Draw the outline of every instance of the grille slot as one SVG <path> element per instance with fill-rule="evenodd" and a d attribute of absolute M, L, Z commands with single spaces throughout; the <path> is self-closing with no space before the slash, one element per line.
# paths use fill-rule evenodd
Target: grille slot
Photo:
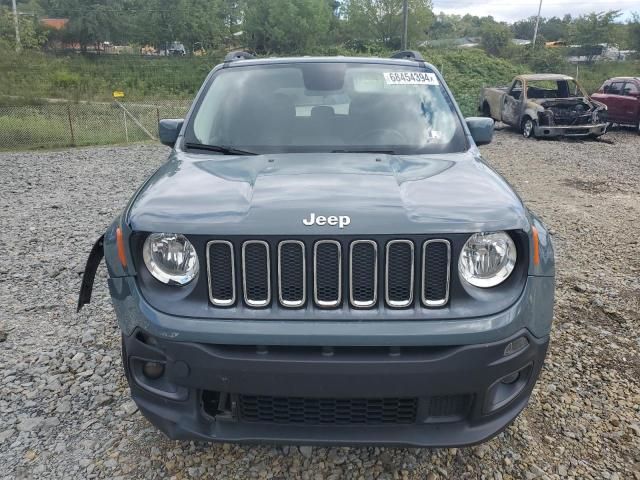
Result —
<path fill-rule="evenodd" d="M 357 424 L 371 425 L 382 424 L 411 424 L 416 422 L 417 398 L 384 398 L 374 399 L 352 398 L 313 398 L 258 396 L 239 395 L 239 409 L 242 420 L 250 422 L 285 424 L 302 424 L 311 425 L 334 424 L 342 425 Z"/>
<path fill-rule="evenodd" d="M 341 244 L 333 240 L 322 240 L 315 243 L 314 248 L 314 301 L 320 307 L 330 308 L 339 306 L 342 298 L 342 265 Z"/>
<path fill-rule="evenodd" d="M 242 248 L 242 256 L 243 282 L 244 298 L 247 305 L 253 307 L 263 307 L 269 304 L 271 300 L 270 271 L 270 263 L 269 246 L 266 242 L 257 240 L 245 241 Z"/>
<path fill-rule="evenodd" d="M 235 276 L 234 251 L 233 244 L 227 241 L 218 240 L 208 242 L 206 251 L 207 257 L 208 281 L 209 293 L 210 301 L 217 306 L 229 306 L 235 303 L 236 299 Z"/>
<path fill-rule="evenodd" d="M 409 240 L 392 240 L 387 243 L 386 250 L 386 258 L 385 271 L 386 275 L 385 290 L 385 300 L 389 306 L 398 308 L 410 306 L 413 301 L 414 281 L 414 244 Z"/>
<path fill-rule="evenodd" d="M 369 240 L 356 240 L 351 243 L 350 248 L 349 261 L 350 269 L 349 273 L 350 291 L 350 302 L 354 307 L 363 308 L 371 307 L 375 305 L 377 301 L 377 288 L 378 266 L 377 257 L 378 255 L 376 242 Z"/>
<path fill-rule="evenodd" d="M 293 308 L 303 306 L 306 300 L 306 278 L 305 255 L 305 246 L 303 242 L 292 240 L 287 240 L 279 243 L 278 248 L 278 287 L 279 301 L 283 306 Z"/>
<path fill-rule="evenodd" d="M 425 306 L 430 307 L 438 307 L 443 306 L 448 302 L 449 296 L 451 249 L 450 243 L 446 240 L 437 239 L 425 241 L 423 245 L 422 266 L 422 301 Z"/>

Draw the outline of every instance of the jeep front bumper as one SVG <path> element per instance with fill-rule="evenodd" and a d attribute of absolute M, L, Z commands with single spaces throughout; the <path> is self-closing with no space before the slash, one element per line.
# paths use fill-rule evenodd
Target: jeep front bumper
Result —
<path fill-rule="evenodd" d="M 167 315 L 154 309 L 140 296 L 132 277 L 110 279 L 109 284 L 123 335 L 123 358 L 132 396 L 144 415 L 171 438 L 256 443 L 414 446 L 435 447 L 469 445 L 487 440 L 508 426 L 525 406 L 541 370 L 547 349 L 553 291 L 553 277 L 530 277 L 520 298 L 511 308 L 494 316 L 444 321 L 398 322 L 389 321 L 363 322 L 281 322 L 274 320 L 245 321 L 184 318 Z M 147 362 L 161 374 L 154 379 L 144 374 Z"/>
<path fill-rule="evenodd" d="M 123 339 L 123 355 L 133 398 L 145 416 L 172 439 L 261 443 L 371 445 L 438 447 L 468 445 L 484 441 L 506 428 L 526 405 L 543 363 L 549 338 L 537 339 L 524 331 L 501 342 L 460 347 L 346 349 L 300 348 L 234 347 L 170 341 L 149 337 L 140 331 Z M 161 379 L 148 379 L 143 372 L 145 362 L 163 365 Z M 518 338 L 526 338 L 527 346 L 505 357 L 505 349 Z"/>

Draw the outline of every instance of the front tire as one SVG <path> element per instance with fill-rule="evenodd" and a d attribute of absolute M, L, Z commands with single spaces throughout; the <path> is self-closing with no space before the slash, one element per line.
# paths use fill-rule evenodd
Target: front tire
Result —
<path fill-rule="evenodd" d="M 535 136 L 535 122 L 532 118 L 527 117 L 523 120 L 521 128 L 522 133 L 525 138 L 534 138 Z"/>

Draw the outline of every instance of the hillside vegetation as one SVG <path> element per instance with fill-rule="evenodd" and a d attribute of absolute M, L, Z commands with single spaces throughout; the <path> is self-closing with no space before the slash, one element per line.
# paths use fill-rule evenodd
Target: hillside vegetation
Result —
<path fill-rule="evenodd" d="M 222 56 L 188 57 L 90 56 L 77 55 L 56 57 L 34 52 L 30 52 L 20 56 L 4 55 L 0 61 L 0 94 L 5 96 L 0 101 L 5 104 L 27 103 L 40 103 L 44 99 L 58 99 L 100 101 L 109 101 L 114 90 L 123 90 L 127 101 L 186 99 L 193 97 L 209 71 L 222 60 Z M 479 50 L 464 50 L 422 51 L 425 58 L 443 72 L 446 80 L 467 115 L 473 112 L 480 88 L 484 85 L 506 84 L 516 74 L 525 71 L 524 67 L 515 65 L 508 61 L 491 57 Z M 334 52 L 355 55 L 348 51 Z M 391 52 L 381 52 L 380 55 L 387 55 Z"/>
<path fill-rule="evenodd" d="M 37 99 L 54 98 L 73 100 L 110 101 L 113 90 L 123 90 L 128 101 L 187 99 L 192 98 L 209 71 L 222 60 L 222 54 L 203 57 L 144 57 L 127 55 L 117 56 L 104 55 L 98 56 L 73 55 L 67 56 L 53 56 L 35 52 L 25 52 L 19 56 L 5 52 L 0 57 L 0 104 L 33 103 L 40 103 Z M 528 66 L 514 61 L 491 56 L 478 49 L 435 49 L 422 51 L 423 56 L 436 67 L 440 69 L 466 115 L 474 114 L 481 86 L 505 85 L 517 74 L 532 71 L 541 71 L 576 75 L 576 67 L 566 64 Z M 610 62 L 580 67 L 578 74 L 581 82 L 589 92 L 595 92 L 606 78 L 616 75 L 637 75 L 640 70 L 640 61 L 619 63 Z M 364 55 L 345 50 L 317 53 L 352 55 Z M 378 51 L 377 55 L 383 56 L 391 54 L 386 51 Z"/>
<path fill-rule="evenodd" d="M 222 54 L 213 54 L 203 57 L 144 57 L 128 55 L 115 56 L 109 55 L 84 55 L 54 56 L 36 52 L 24 52 L 20 56 L 5 52 L 0 57 L 0 105 L 33 104 L 43 103 L 47 99 L 62 99 L 74 101 L 110 101 L 114 90 L 125 91 L 125 101 L 145 101 L 157 103 L 179 99 L 188 100 L 194 96 L 208 72 L 222 60 Z M 636 75 L 640 70 L 640 62 L 603 63 L 580 67 L 577 73 L 575 66 L 556 62 L 550 64 L 538 61 L 534 66 L 488 55 L 480 49 L 423 49 L 424 58 L 441 71 L 466 116 L 476 113 L 478 96 L 482 86 L 508 85 L 514 75 L 534 71 L 564 73 L 574 76 L 578 73 L 580 81 L 590 93 L 598 89 L 606 78 L 616 75 Z M 342 49 L 312 53 L 322 54 L 365 55 Z M 391 51 L 375 51 L 377 56 L 388 56 Z"/>

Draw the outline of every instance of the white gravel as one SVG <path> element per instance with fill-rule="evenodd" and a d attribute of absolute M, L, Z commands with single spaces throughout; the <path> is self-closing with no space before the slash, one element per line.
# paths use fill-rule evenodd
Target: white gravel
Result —
<path fill-rule="evenodd" d="M 640 479 L 640 137 L 628 131 L 612 132 L 602 141 L 526 141 L 510 130 L 499 131 L 493 144 L 482 148 L 490 163 L 508 178 L 530 206 L 543 218 L 554 234 L 558 260 L 557 306 L 550 355 L 529 407 L 507 431 L 488 443 L 474 448 L 433 450 L 361 448 L 329 448 L 220 445 L 169 441 L 147 423 L 130 401 L 119 355 L 119 336 L 102 268 L 92 302 L 78 316 L 75 312 L 80 276 L 93 241 L 102 233 L 144 178 L 163 162 L 169 150 L 159 146 L 141 145 L 56 151 L 57 152 L 0 153 L 0 478 L 216 478 L 389 479 L 494 479 L 549 478 Z"/>

